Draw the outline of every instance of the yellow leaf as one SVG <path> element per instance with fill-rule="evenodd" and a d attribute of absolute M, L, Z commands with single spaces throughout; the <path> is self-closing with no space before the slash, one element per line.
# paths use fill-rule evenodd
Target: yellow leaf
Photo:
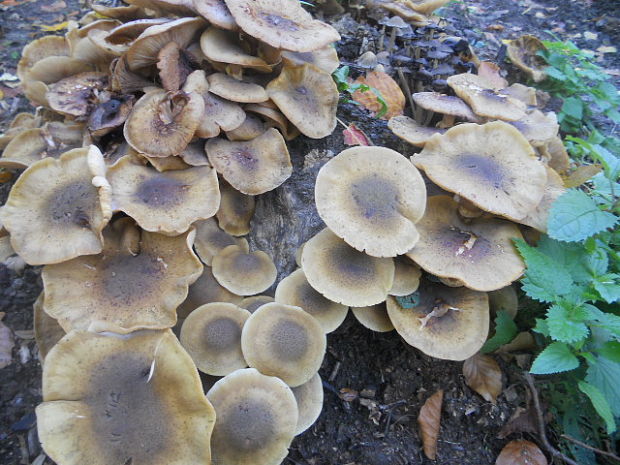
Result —
<path fill-rule="evenodd" d="M 55 32 L 63 30 L 68 28 L 69 25 L 69 21 L 64 21 L 66 22 L 59 23 L 52 25 L 42 25 L 38 26 L 44 31 L 49 32 Z"/>
<path fill-rule="evenodd" d="M 569 188 L 578 187 L 591 178 L 595 175 L 602 171 L 602 167 L 599 165 L 582 165 L 575 169 L 571 174 L 564 178 L 564 187 Z"/>

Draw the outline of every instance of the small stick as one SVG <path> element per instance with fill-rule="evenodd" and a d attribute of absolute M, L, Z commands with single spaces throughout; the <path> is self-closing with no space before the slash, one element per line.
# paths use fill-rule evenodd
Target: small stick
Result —
<path fill-rule="evenodd" d="M 560 436 L 584 448 L 591 450 L 596 453 L 602 455 L 610 457 L 620 462 L 620 457 L 610 452 L 605 451 L 594 447 L 589 445 L 566 434 L 563 434 Z"/>
<path fill-rule="evenodd" d="M 341 365 L 341 363 L 340 361 L 336 361 L 336 363 L 328 379 L 329 382 L 333 382 L 337 375 Z"/>
<path fill-rule="evenodd" d="M 402 87 L 403 87 L 411 108 L 411 113 L 413 117 L 414 111 L 415 109 L 411 91 L 407 80 L 401 67 L 398 67 L 397 70 L 398 75 L 401 82 Z"/>

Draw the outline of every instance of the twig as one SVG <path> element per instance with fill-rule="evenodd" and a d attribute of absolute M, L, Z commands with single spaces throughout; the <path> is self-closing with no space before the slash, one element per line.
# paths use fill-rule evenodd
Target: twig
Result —
<path fill-rule="evenodd" d="M 560 459 L 570 465 L 579 465 L 578 463 L 568 457 L 551 445 L 546 435 L 545 428 L 545 424 L 537 390 L 534 384 L 534 380 L 531 374 L 525 371 L 524 375 L 525 379 L 532 394 L 532 398 L 536 413 L 539 432 L 539 435 L 544 447 L 551 455 Z"/>
<path fill-rule="evenodd" d="M 620 462 L 620 457 L 610 452 L 605 451 L 594 447 L 589 445 L 566 434 L 562 434 L 561 437 L 566 439 L 582 447 L 593 451 L 598 454 L 610 457 Z"/>
<path fill-rule="evenodd" d="M 413 115 L 415 110 L 415 106 L 412 98 L 412 94 L 407 80 L 404 75 L 402 68 L 398 67 L 397 70 L 398 75 L 408 100 L 408 102 L 411 108 L 411 113 L 413 117 Z"/>

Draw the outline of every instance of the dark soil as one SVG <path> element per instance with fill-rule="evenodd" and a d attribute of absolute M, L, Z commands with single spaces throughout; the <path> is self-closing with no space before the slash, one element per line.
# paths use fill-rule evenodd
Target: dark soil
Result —
<path fill-rule="evenodd" d="M 323 412 L 317 423 L 293 442 L 289 456 L 284 463 L 317 465 L 330 464 L 416 464 L 431 463 L 423 454 L 416 420 L 422 403 L 439 388 L 445 391 L 437 460 L 437 464 L 493 464 L 501 448 L 512 438 L 497 439 L 498 432 L 525 398 L 518 365 L 499 360 L 504 374 L 504 386 L 514 386 L 502 394 L 495 405 L 485 401 L 466 386 L 461 372 L 462 363 L 432 359 L 409 346 L 394 332 L 379 334 L 362 328 L 350 314 L 344 324 L 328 337 L 328 350 L 320 373 L 325 383 L 325 400 Z M 594 0 L 590 6 L 580 1 L 541 0 L 537 3 L 511 0 L 472 0 L 452 4 L 443 10 L 455 29 L 471 42 L 481 57 L 494 57 L 501 46 L 501 40 L 527 33 L 541 35 L 543 30 L 553 30 L 560 38 L 571 38 L 581 47 L 595 50 L 602 45 L 615 45 L 620 37 L 620 13 L 617 2 Z M 28 267 L 19 275 L 0 264 L 0 312 L 7 312 L 3 322 L 18 333 L 13 363 L 0 371 L 0 461 L 3 465 L 30 464 L 42 453 L 36 434 L 34 407 L 41 401 L 40 366 L 32 334 L 32 304 L 41 290 L 40 269 Z M 59 23 L 79 16 L 82 6 L 73 0 L 66 0 L 67 7 L 55 12 L 45 12 L 41 7 L 52 5 L 52 0 L 36 0 L 0 9 L 0 73 L 14 73 L 21 48 L 32 39 L 44 35 L 38 25 Z M 410 156 L 412 148 L 393 136 L 384 122 L 370 117 L 364 110 L 350 104 L 341 106 L 339 117 L 345 123 L 356 123 L 376 145 L 385 145 Z M 289 146 L 297 169 L 303 164 L 303 157 L 312 150 L 338 152 L 344 148 L 339 127 L 331 137 L 318 141 L 300 138 Z M 377 29 L 358 25 L 345 34 L 339 51 L 345 61 L 355 61 L 364 37 L 376 39 Z M 0 102 L 0 127 L 4 127 L 16 113 L 28 107 L 25 98 L 5 82 L 0 82 L 5 97 Z M 601 54 L 601 65 L 613 70 L 620 68 L 618 54 Z M 4 203 L 10 184 L 0 184 L 0 204 Z M 597 40 L 585 40 L 585 30 L 598 34 Z M 321 226 L 317 222 L 305 234 L 307 239 Z M 505 27 L 490 30 L 491 24 Z"/>

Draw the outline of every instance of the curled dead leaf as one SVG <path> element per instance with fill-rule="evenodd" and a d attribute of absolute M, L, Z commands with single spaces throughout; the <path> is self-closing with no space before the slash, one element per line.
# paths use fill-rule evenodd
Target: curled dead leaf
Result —
<path fill-rule="evenodd" d="M 426 400 L 420 411 L 418 418 L 424 453 L 430 460 L 435 460 L 437 451 L 437 442 L 439 433 L 441 414 L 441 410 L 443 398 L 443 390 L 439 390 Z"/>
<path fill-rule="evenodd" d="M 366 77 L 360 76 L 355 80 L 355 84 L 367 85 L 371 89 L 364 92 L 356 91 L 353 95 L 353 100 L 359 103 L 369 110 L 376 114 L 382 110 L 382 105 L 375 92 L 379 93 L 381 97 L 385 102 L 387 109 L 385 113 L 380 118 L 388 120 L 392 117 L 403 114 L 405 103 L 405 96 L 396 81 L 386 73 L 381 71 L 373 71 L 366 74 Z"/>
<path fill-rule="evenodd" d="M 497 398 L 502 390 L 502 375 L 500 367 L 494 359 L 489 355 L 477 354 L 464 361 L 463 374 L 465 378 L 466 384 L 480 395 L 486 400 L 495 404 Z"/>
<path fill-rule="evenodd" d="M 581 185 L 597 174 L 602 171 L 602 166 L 593 164 L 589 165 L 582 165 L 578 167 L 565 178 L 564 179 L 564 186 L 567 188 L 572 188 L 577 187 Z"/>
<path fill-rule="evenodd" d="M 502 450 L 495 463 L 495 465 L 547 465 L 548 463 L 546 458 L 538 446 L 530 441 L 524 440 L 513 440 L 506 445 Z"/>
<path fill-rule="evenodd" d="M 353 122 L 343 131 L 344 140 L 344 144 L 348 146 L 368 146 L 372 145 L 370 141 L 364 132 L 359 129 Z"/>

